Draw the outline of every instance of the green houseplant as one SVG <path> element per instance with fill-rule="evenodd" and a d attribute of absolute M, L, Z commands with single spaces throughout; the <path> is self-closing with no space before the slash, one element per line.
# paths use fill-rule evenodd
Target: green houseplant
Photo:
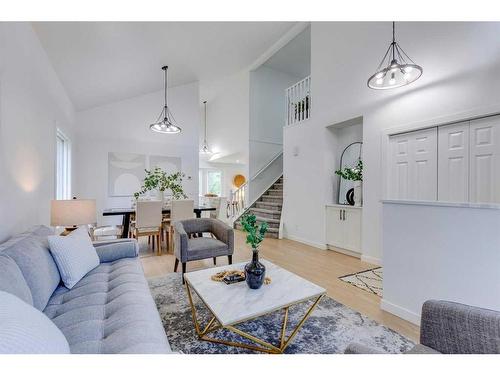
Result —
<path fill-rule="evenodd" d="M 245 214 L 241 219 L 241 224 L 244 230 L 247 234 L 245 242 L 251 246 L 253 254 L 252 261 L 245 266 L 245 277 L 247 285 L 252 289 L 259 289 L 263 284 L 265 277 L 265 266 L 259 262 L 259 247 L 263 240 L 268 228 L 267 222 L 262 222 L 258 224 L 255 215 Z"/>
<path fill-rule="evenodd" d="M 347 167 L 343 169 L 336 170 L 334 173 L 347 180 L 353 181 L 354 193 L 354 200 L 355 206 L 361 206 L 362 198 L 362 192 L 363 170 L 363 162 L 360 158 L 357 164 L 352 168 Z"/>
<path fill-rule="evenodd" d="M 140 190 L 134 194 L 135 199 L 149 191 L 154 190 L 158 190 L 163 196 L 164 190 L 170 190 L 174 199 L 187 198 L 187 195 L 183 192 L 182 181 L 185 176 L 182 172 L 175 172 L 171 174 L 168 174 L 157 166 L 154 170 L 145 170 L 145 177 Z"/>

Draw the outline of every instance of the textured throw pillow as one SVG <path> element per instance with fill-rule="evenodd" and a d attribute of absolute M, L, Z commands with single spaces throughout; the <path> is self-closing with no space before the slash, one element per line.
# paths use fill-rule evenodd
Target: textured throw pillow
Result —
<path fill-rule="evenodd" d="M 64 335 L 48 317 L 40 311 L 20 299 L 12 294 L 0 291 L 0 354 L 69 354 L 70 350 L 69 345 Z"/>
<path fill-rule="evenodd" d="M 99 265 L 99 258 L 85 227 L 80 227 L 67 236 L 49 236 L 48 238 L 50 249 L 59 270 L 63 282 L 66 287 L 70 289 L 90 271 Z"/>

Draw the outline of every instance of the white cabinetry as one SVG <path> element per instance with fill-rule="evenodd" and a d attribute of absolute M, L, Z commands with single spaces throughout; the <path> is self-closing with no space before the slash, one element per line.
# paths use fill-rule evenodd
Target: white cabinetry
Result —
<path fill-rule="evenodd" d="M 438 127 L 438 147 L 439 151 L 438 164 L 438 200 L 442 201 L 465 202 L 469 201 L 469 122 L 463 122 L 461 123 Z"/>
<path fill-rule="evenodd" d="M 404 200 L 414 200 L 485 203 L 500 203 L 500 116 L 492 116 L 479 119 L 440 126 L 433 128 L 389 136 L 387 194 L 389 199 Z"/>
<path fill-rule="evenodd" d="M 361 220 L 362 208 L 342 205 L 326 205 L 326 239 L 328 248 L 344 252 L 350 255 L 360 256 L 361 252 Z"/>
<path fill-rule="evenodd" d="M 469 178 L 470 202 L 487 203 L 500 203 L 500 116 L 495 116 L 476 120 L 470 121 L 470 171 Z"/>
<path fill-rule="evenodd" d="M 437 128 L 431 128 L 422 130 L 391 136 L 389 140 L 389 165 L 388 169 L 389 181 L 388 187 L 390 199 L 415 200 L 437 200 Z"/>

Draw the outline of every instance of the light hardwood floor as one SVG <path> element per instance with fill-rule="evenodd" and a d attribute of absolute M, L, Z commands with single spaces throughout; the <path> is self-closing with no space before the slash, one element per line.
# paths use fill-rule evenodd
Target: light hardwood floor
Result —
<path fill-rule="evenodd" d="M 328 296 L 353 309 L 400 333 L 413 340 L 418 342 L 419 332 L 418 327 L 410 323 L 380 309 L 380 297 L 355 287 L 339 280 L 338 277 L 375 267 L 373 264 L 363 262 L 356 258 L 328 250 L 322 250 L 298 242 L 285 239 L 281 240 L 266 238 L 261 247 L 261 257 L 266 259 L 317 284 L 323 286 L 327 291 Z M 151 254 L 142 255 L 141 258 L 146 277 L 159 276 L 173 272 L 175 257 L 170 253 L 166 255 L 164 250 L 164 255 L 158 256 Z M 233 256 L 234 263 L 250 260 L 251 252 L 245 243 L 245 237 L 243 233 L 235 230 L 235 252 Z M 187 267 L 187 272 L 213 266 L 212 258 L 202 261 L 188 262 Z M 227 265 L 226 257 L 217 258 L 217 265 Z"/>

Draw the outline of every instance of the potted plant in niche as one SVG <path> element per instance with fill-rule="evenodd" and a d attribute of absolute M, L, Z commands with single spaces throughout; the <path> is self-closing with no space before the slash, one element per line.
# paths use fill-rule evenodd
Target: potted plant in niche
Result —
<path fill-rule="evenodd" d="M 178 199 L 187 198 L 187 195 L 183 192 L 182 181 L 185 175 L 181 172 L 175 172 L 171 174 L 168 174 L 157 166 L 154 170 L 145 170 L 145 177 L 140 190 L 134 194 L 135 199 L 138 199 L 140 195 L 144 194 L 149 191 L 157 190 L 158 194 L 158 199 L 164 201 L 164 194 L 165 190 L 171 190 L 173 199 Z"/>
<path fill-rule="evenodd" d="M 354 200 L 355 206 L 361 206 L 362 202 L 362 192 L 363 170 L 363 163 L 361 159 L 359 159 L 357 164 L 352 168 L 347 168 L 336 170 L 334 173 L 347 180 L 353 181 L 354 187 Z"/>
<path fill-rule="evenodd" d="M 245 276 L 247 285 L 252 289 L 259 289 L 264 282 L 266 269 L 264 265 L 259 262 L 259 248 L 261 243 L 268 228 L 268 224 L 264 221 L 259 225 L 256 220 L 256 216 L 247 214 L 241 218 L 241 222 L 243 229 L 247 234 L 245 242 L 251 246 L 253 254 L 252 261 L 245 266 Z"/>

